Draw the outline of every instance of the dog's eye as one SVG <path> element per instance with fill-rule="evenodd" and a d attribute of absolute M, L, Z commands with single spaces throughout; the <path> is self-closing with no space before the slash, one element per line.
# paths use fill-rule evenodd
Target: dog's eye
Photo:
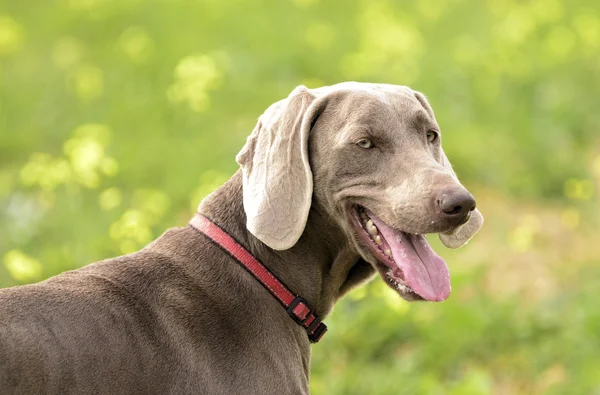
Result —
<path fill-rule="evenodd" d="M 427 132 L 427 138 L 430 143 L 432 143 L 436 141 L 438 137 L 438 133 L 435 131 L 431 130 Z"/>
<path fill-rule="evenodd" d="M 370 139 L 366 138 L 362 138 L 364 139 L 360 139 L 356 144 L 360 147 L 365 149 L 369 149 L 374 147 L 374 146 L 373 142 Z"/>

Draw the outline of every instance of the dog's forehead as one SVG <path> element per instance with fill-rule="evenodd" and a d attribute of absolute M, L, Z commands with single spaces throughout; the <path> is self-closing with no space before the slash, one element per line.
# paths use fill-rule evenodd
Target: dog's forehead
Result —
<path fill-rule="evenodd" d="M 337 114 L 346 121 L 364 124 L 376 125 L 391 122 L 397 123 L 430 121 L 426 110 L 416 97 L 413 90 L 405 86 L 400 86 L 381 84 L 351 83 L 342 83 L 331 87 L 326 91 L 321 92 L 337 97 Z"/>

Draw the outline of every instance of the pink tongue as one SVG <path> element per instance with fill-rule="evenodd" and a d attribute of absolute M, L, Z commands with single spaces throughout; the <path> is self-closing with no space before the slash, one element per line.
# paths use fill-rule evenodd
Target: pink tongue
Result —
<path fill-rule="evenodd" d="M 389 245 L 395 262 L 399 269 L 403 272 L 404 284 L 411 288 L 416 294 L 429 301 L 442 301 L 448 298 L 451 290 L 449 271 L 443 259 L 434 252 L 423 235 L 408 234 L 387 226 L 384 222 L 368 211 L 369 216 L 373 221 Z"/>

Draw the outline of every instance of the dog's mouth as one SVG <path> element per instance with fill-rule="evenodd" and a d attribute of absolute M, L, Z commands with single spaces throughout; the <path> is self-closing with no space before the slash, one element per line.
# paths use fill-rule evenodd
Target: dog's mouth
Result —
<path fill-rule="evenodd" d="M 433 251 L 424 235 L 407 233 L 389 226 L 367 209 L 358 205 L 353 208 L 354 224 L 364 244 L 377 260 L 376 267 L 380 275 L 389 286 L 398 291 L 401 297 L 407 300 L 443 301 L 448 298 L 451 290 L 449 271 L 444 260 Z"/>

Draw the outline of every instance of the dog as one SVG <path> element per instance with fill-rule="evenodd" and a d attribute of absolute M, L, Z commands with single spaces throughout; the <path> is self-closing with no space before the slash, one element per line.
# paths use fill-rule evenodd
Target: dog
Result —
<path fill-rule="evenodd" d="M 0 394 L 308 394 L 309 386 L 310 343 L 324 334 L 323 320 L 341 297 L 377 274 L 405 300 L 444 301 L 451 291 L 448 267 L 428 244 L 425 234 L 437 233 L 445 245 L 454 249 L 466 243 L 481 227 L 484 219 L 476 207 L 475 199 L 459 181 L 441 147 L 442 136 L 433 111 L 423 94 L 402 86 L 350 82 L 314 89 L 301 86 L 266 110 L 236 158 L 241 168 L 223 185 L 201 202 L 198 214 L 187 227 L 171 229 L 137 253 L 101 261 L 39 283 L 0 290 Z"/>

